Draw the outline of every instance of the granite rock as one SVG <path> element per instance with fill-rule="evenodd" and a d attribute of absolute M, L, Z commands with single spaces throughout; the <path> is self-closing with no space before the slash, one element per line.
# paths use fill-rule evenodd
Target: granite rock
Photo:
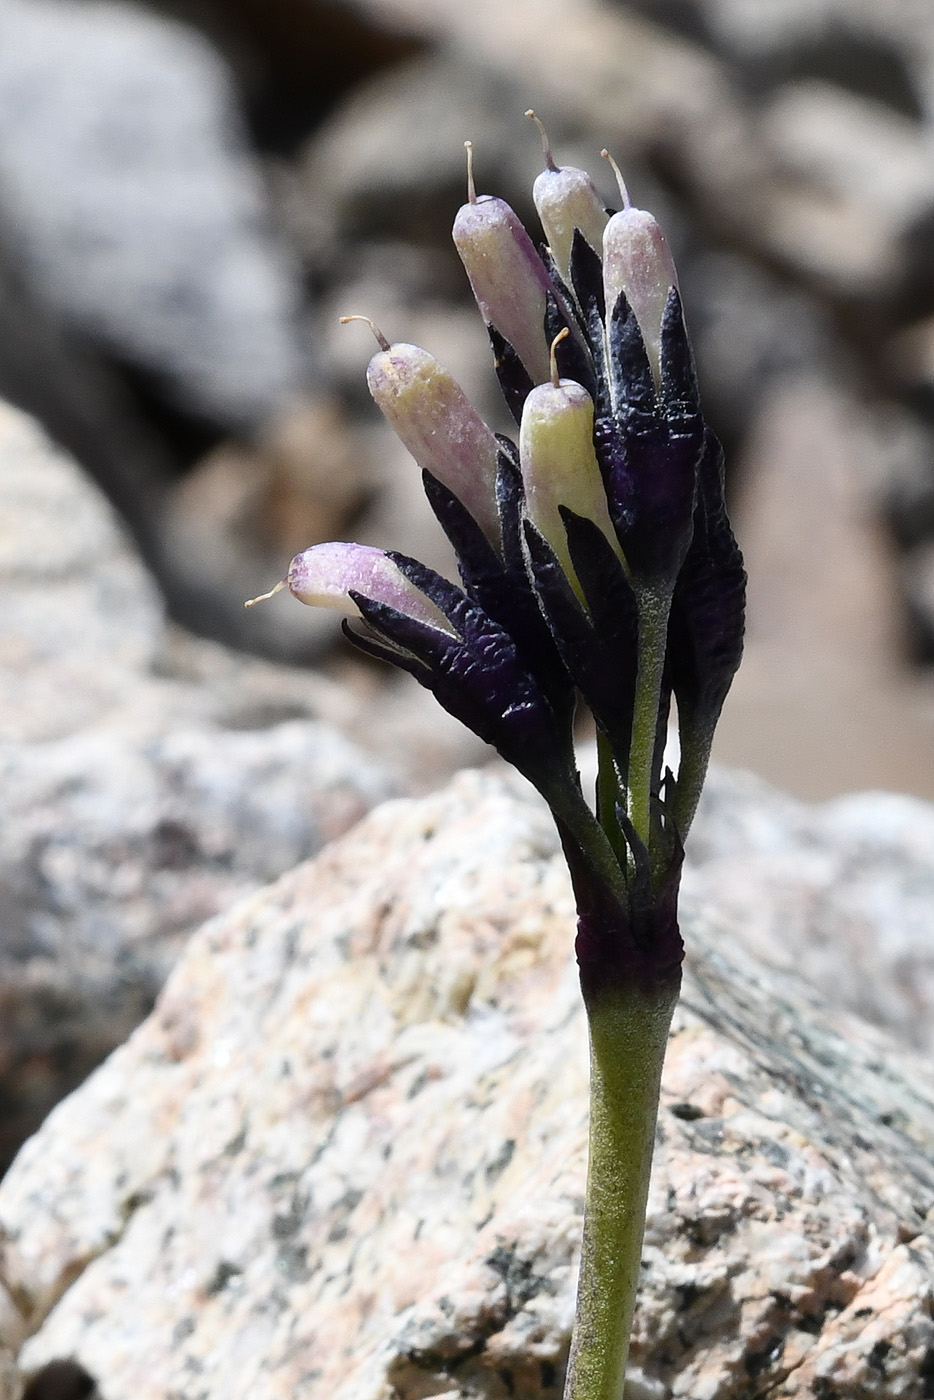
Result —
<path fill-rule="evenodd" d="M 685 895 L 698 903 L 713 903 L 751 953 L 775 966 L 797 969 L 835 1005 L 887 1029 L 906 1046 L 930 1054 L 934 1048 L 934 948 L 931 937 L 931 912 L 934 907 L 934 806 L 903 794 L 879 792 L 852 793 L 822 804 L 799 803 L 750 774 L 717 769 L 707 786 L 692 835 L 685 871 Z"/>
<path fill-rule="evenodd" d="M 124 4 L 69 5 L 53 0 L 3 0 L 0 11 L 5 40 L 0 53 L 0 163 L 6 222 L 43 301 L 115 357 L 147 374 L 171 400 L 232 432 L 266 420 L 306 386 L 308 349 L 300 333 L 302 294 L 298 265 L 273 232 L 258 169 L 252 160 L 230 77 L 218 53 L 193 30 Z"/>
<path fill-rule="evenodd" d="M 0 740 L 11 742 L 57 738 L 93 723 L 105 723 L 126 704 L 128 688 L 155 663 L 163 625 L 162 609 L 155 588 L 119 529 L 107 504 L 63 453 L 55 449 L 27 417 L 0 403 L 0 565 L 4 602 L 0 620 Z"/>
<path fill-rule="evenodd" d="M 11 1304 L 1 1333 L 27 1375 L 63 1358 L 77 1361 L 109 1396 L 287 1397 L 558 1396 L 569 1339 L 585 1163 L 586 1033 L 573 964 L 571 894 L 547 814 L 514 780 L 467 772 L 434 798 L 386 804 L 318 857 L 207 924 L 189 944 L 150 1017 L 24 1147 L 0 1189 L 0 1277 Z M 895 1396 L 923 1400 L 934 1362 L 934 1112 L 929 1069 L 797 977 L 752 959 L 714 903 L 687 898 L 683 921 L 691 956 L 668 1053 L 632 1360 L 631 1393 L 640 1400 Z"/>
<path fill-rule="evenodd" d="M 55 1102 L 122 1040 L 147 1011 L 186 935 L 208 916 L 318 849 L 394 789 L 383 766 L 324 719 L 353 711 L 343 686 L 246 663 L 167 634 L 156 590 L 115 524 L 111 511 L 74 465 L 17 412 L 0 405 L 0 745 L 3 804 L 0 826 L 0 1166 Z"/>

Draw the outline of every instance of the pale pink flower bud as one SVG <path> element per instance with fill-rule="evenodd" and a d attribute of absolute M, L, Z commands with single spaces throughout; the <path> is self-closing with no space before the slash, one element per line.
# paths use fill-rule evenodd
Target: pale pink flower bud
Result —
<path fill-rule="evenodd" d="M 633 208 L 615 162 L 611 162 L 618 177 L 625 207 L 609 219 L 603 234 L 603 273 L 607 316 L 611 315 L 620 292 L 624 292 L 641 331 L 656 384 L 660 377 L 661 324 L 670 289 L 679 286 L 674 262 L 661 227 L 649 212 Z"/>
<path fill-rule="evenodd" d="M 548 378 L 549 356 L 543 327 L 547 292 L 552 289 L 546 269 L 521 221 L 506 201 L 490 196 L 477 196 L 469 176 L 469 198 L 456 215 L 453 227 L 453 240 L 466 270 L 478 306 L 485 321 L 494 327 L 514 348 L 533 382 Z"/>
<path fill-rule="evenodd" d="M 500 545 L 500 526 L 496 503 L 496 479 L 499 448 L 495 436 L 470 403 L 460 386 L 427 351 L 413 345 L 398 342 L 372 356 L 367 371 L 367 381 L 372 397 L 417 464 L 437 478 L 455 494 L 497 549 Z"/>
<path fill-rule="evenodd" d="M 315 545 L 296 556 L 291 563 L 286 581 L 291 592 L 303 603 L 336 609 L 352 616 L 359 616 L 359 610 L 350 595 L 352 590 L 365 598 L 390 606 L 422 623 L 454 635 L 453 629 L 438 607 L 407 579 L 384 551 L 375 547 L 343 542 L 329 542 Z"/>

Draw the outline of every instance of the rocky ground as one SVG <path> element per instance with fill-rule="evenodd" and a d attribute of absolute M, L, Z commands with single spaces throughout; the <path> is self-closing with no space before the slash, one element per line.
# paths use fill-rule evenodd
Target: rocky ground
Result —
<path fill-rule="evenodd" d="M 6 1292 L 0 1335 L 29 1374 L 69 1358 L 109 1396 L 279 1397 L 557 1397 L 567 1356 L 585 1167 L 587 1038 L 570 946 L 574 908 L 548 814 L 509 778 L 466 773 L 435 797 L 387 804 L 317 858 L 212 921 L 191 941 L 150 1018 L 27 1144 L 0 1188 L 0 1277 Z M 688 892 L 683 919 L 691 956 L 669 1047 L 631 1368 L 634 1400 L 752 1400 L 757 1397 L 923 1400 L 934 1366 L 934 1112 L 928 1068 L 799 977 L 756 960 L 707 892 L 701 903 Z"/>
<path fill-rule="evenodd" d="M 4 799 L 0 825 L 0 999 L 2 1006 L 0 1158 L 5 1162 L 58 1098 L 78 1081 L 144 1016 L 185 938 L 201 921 L 319 848 L 401 784 L 406 749 L 398 745 L 393 768 L 348 738 L 355 725 L 365 732 L 366 694 L 314 676 L 246 663 L 167 631 L 157 592 L 96 489 L 27 419 L 5 406 L 0 411 L 0 575 L 4 600 L 0 623 L 0 766 Z M 424 769 L 447 771 L 451 757 L 442 727 L 436 747 L 419 740 Z M 327 717 L 340 713 L 343 734 Z"/>

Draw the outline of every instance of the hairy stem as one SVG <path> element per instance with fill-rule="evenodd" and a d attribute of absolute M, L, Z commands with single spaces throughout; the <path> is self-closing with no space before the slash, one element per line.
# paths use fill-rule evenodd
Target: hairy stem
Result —
<path fill-rule="evenodd" d="M 610 739 L 599 729 L 597 735 L 598 774 L 597 785 L 597 818 L 609 841 L 619 862 L 625 862 L 627 849 L 617 814 L 617 806 L 621 800 L 620 784 Z"/>
<path fill-rule="evenodd" d="M 652 776 L 654 761 L 660 693 L 665 661 L 670 595 L 646 589 L 638 594 L 639 620 L 637 678 L 628 771 L 629 818 L 636 833 L 646 846 L 650 846 L 651 826 Z"/>
<path fill-rule="evenodd" d="M 622 1400 L 625 1373 L 640 1264 L 661 1077 L 666 1044 L 680 981 L 679 977 L 648 993 L 637 987 L 605 989 L 588 1008 L 591 1051 L 591 1101 L 588 1175 L 581 1263 L 574 1334 L 564 1400 Z"/>
<path fill-rule="evenodd" d="M 579 788 L 569 783 L 541 785 L 540 790 L 560 823 L 565 827 L 589 862 L 592 871 L 602 879 L 606 888 L 624 906 L 627 896 L 624 875 L 609 838 L 586 803 Z"/>
<path fill-rule="evenodd" d="M 681 841 L 685 840 L 696 812 L 710 759 L 714 725 L 710 724 L 703 728 L 685 721 L 681 721 L 679 717 L 681 755 L 680 759 L 674 810 L 674 818 Z"/>

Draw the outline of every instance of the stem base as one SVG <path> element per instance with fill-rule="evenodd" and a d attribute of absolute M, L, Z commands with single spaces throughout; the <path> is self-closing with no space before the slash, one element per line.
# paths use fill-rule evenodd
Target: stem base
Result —
<path fill-rule="evenodd" d="M 680 986 L 680 976 L 649 992 L 633 987 L 605 989 L 587 1005 L 591 1052 L 591 1103 L 587 1191 L 576 1318 L 564 1400 L 622 1400 L 640 1264 L 662 1070 L 669 1029 Z"/>

